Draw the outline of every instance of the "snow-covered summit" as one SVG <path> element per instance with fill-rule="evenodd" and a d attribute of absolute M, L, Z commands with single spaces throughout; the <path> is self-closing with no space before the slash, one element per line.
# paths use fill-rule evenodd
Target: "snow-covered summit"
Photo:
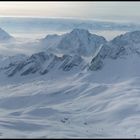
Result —
<path fill-rule="evenodd" d="M 72 30 L 69 34 L 73 34 L 78 35 L 85 34 L 86 35 L 90 34 L 88 30 L 84 29 L 82 29 L 76 28 Z"/>
<path fill-rule="evenodd" d="M 70 32 L 59 36 L 55 35 L 50 36 L 50 35 L 46 37 L 42 40 L 41 39 L 41 43 L 44 47 L 45 48 L 50 51 L 54 51 L 58 53 L 73 54 L 79 55 L 82 56 L 90 56 L 94 55 L 95 52 L 98 47 L 102 44 L 106 43 L 106 39 L 104 37 L 93 34 L 91 34 L 88 30 L 82 29 L 74 29 Z"/>
<path fill-rule="evenodd" d="M 0 29 L 0 41 L 3 41 L 8 40 L 13 38 L 13 37 L 1 28 Z"/>

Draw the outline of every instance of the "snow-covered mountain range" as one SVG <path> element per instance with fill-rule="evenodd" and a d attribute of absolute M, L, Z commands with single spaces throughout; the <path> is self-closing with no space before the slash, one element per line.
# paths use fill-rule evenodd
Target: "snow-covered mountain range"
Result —
<path fill-rule="evenodd" d="M 35 43 L 42 50 L 28 56 L 21 54 L 10 56 L 0 56 L 0 131 L 0 138 L 7 138 L 11 137 L 18 138 L 67 138 L 109 138 L 114 137 L 116 138 L 125 137 L 133 138 L 140 137 L 139 117 L 140 109 L 139 104 L 140 98 L 140 70 L 140 31 L 134 31 L 123 34 L 116 37 L 110 41 L 106 41 L 104 37 L 93 34 L 86 30 L 82 29 L 75 29 L 70 32 L 62 35 L 49 35 Z"/>
<path fill-rule="evenodd" d="M 31 55 L 32 56 L 18 55 L 10 57 L 3 57 L 0 61 L 0 68 L 1 72 L 3 72 L 8 76 L 13 76 L 17 74 L 22 76 L 37 73 L 41 75 L 48 74 L 50 70 L 51 71 L 55 71 L 57 70 L 68 71 L 75 70 L 75 67 L 79 71 L 81 71 L 85 69 L 94 71 L 98 70 L 102 68 L 106 59 L 110 59 L 113 60 L 119 58 L 124 58 L 130 55 L 129 58 L 133 54 L 137 55 L 139 58 L 140 50 L 139 48 L 140 44 L 140 31 L 135 31 L 126 33 L 122 35 L 116 37 L 112 40 L 110 41 L 106 41 L 104 37 L 93 34 L 92 35 L 89 31 L 82 29 L 75 29 L 68 33 L 61 35 L 49 35 L 39 41 L 38 44 L 42 51 Z"/>

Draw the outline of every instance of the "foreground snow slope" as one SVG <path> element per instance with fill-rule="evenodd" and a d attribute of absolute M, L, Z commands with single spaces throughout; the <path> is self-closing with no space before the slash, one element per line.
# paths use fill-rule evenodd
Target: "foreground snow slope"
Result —
<path fill-rule="evenodd" d="M 63 72 L 63 77 L 59 75 L 46 75 L 42 77 L 35 78 L 23 79 L 18 78 L 14 80 L 8 84 L 1 84 L 0 89 L 0 122 L 1 138 L 13 137 L 26 138 L 75 138 L 73 137 L 80 138 L 96 138 L 100 137 L 104 138 L 109 137 L 139 137 L 139 125 L 139 116 L 140 110 L 139 104 L 140 100 L 139 97 L 140 87 L 139 89 L 140 78 L 139 76 L 135 77 L 128 77 L 124 79 L 117 79 L 114 83 L 113 76 L 111 82 L 109 74 L 105 81 L 96 82 L 97 79 L 94 80 L 95 76 L 90 73 L 86 74 L 80 73 L 77 75 L 68 75 Z M 93 80 L 89 80 L 89 75 Z M 106 71 L 106 68 L 103 70 Z"/>

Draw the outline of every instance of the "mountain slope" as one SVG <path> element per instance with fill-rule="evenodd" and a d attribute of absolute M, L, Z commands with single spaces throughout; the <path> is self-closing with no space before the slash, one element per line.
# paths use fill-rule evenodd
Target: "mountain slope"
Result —
<path fill-rule="evenodd" d="M 64 55 L 60 57 L 57 56 L 53 54 L 48 54 L 44 52 L 39 52 L 41 53 L 33 54 L 32 56 L 28 57 L 23 57 L 25 58 L 21 60 L 23 61 L 19 61 L 17 57 L 17 61 L 15 62 L 8 63 L 8 65 L 1 67 L 2 71 L 8 76 L 12 76 L 16 74 L 23 76 L 32 74 L 37 73 L 41 75 L 43 75 L 49 72 L 56 71 L 72 71 L 76 69 L 74 68 L 78 68 L 80 72 L 86 64 L 84 60 L 79 56 L 75 55 L 72 56 L 68 55 Z"/>
<path fill-rule="evenodd" d="M 97 65 L 103 65 L 103 63 L 104 59 L 109 58 L 109 59 L 113 59 L 124 58 L 124 60 L 127 56 L 131 57 L 133 54 L 138 56 L 138 60 L 139 59 L 140 53 L 140 31 L 132 31 L 134 32 L 129 32 L 122 35 L 116 37 L 112 40 L 109 42 L 105 43 L 102 47 L 102 48 L 98 54 L 96 58 L 92 59 L 90 67 L 92 68 L 90 69 L 94 69 Z M 115 64 L 115 61 L 114 62 Z"/>
<path fill-rule="evenodd" d="M 55 52 L 62 54 L 68 54 L 73 55 L 74 54 L 82 56 L 92 56 L 98 47 L 99 46 L 102 44 L 106 43 L 106 41 L 104 37 L 98 36 L 94 34 L 89 33 L 87 30 L 81 29 L 75 29 L 70 32 L 71 33 L 64 34 L 60 36 L 56 35 L 50 35 L 45 38 L 41 40 L 40 44 L 48 51 Z"/>
<path fill-rule="evenodd" d="M 128 138 L 133 137 L 131 138 L 139 137 L 139 111 L 140 113 L 139 104 L 140 100 L 139 96 L 140 88 L 139 89 L 140 78 L 138 77 L 127 79 L 123 79 L 123 81 L 116 82 L 107 80 L 108 77 L 113 79 L 112 75 L 106 75 L 105 70 L 100 77 L 100 73 L 96 71 L 96 72 L 88 75 L 89 77 L 80 74 L 78 77 L 76 75 L 70 76 L 66 75 L 64 78 L 62 74 L 60 78 L 56 77 L 59 75 L 43 75 L 43 77 L 39 77 L 33 76 L 30 80 L 26 81 L 23 80 L 23 76 L 20 80 L 17 78 L 15 83 L 5 84 L 4 85 L 0 84 L 0 109 L 2 113 L 0 115 L 0 120 L 1 138 L 8 138 L 12 137 L 21 138 L 37 138 L 35 137 L 44 138 L 103 138 L 109 138 L 113 137 L 117 138 L 121 137 Z"/>

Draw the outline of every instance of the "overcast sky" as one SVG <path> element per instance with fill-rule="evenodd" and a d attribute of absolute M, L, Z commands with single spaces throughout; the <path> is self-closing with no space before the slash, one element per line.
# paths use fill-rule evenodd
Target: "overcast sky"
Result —
<path fill-rule="evenodd" d="M 114 19 L 121 20 L 139 20 L 140 18 L 140 2 L 134 2 L 130 1 L 132 2 L 0 2 L 0 16 L 21 16 L 40 17 L 73 17 L 78 18 L 76 17 L 83 18 L 88 18 L 107 19 L 111 19 L 116 20 Z"/>

